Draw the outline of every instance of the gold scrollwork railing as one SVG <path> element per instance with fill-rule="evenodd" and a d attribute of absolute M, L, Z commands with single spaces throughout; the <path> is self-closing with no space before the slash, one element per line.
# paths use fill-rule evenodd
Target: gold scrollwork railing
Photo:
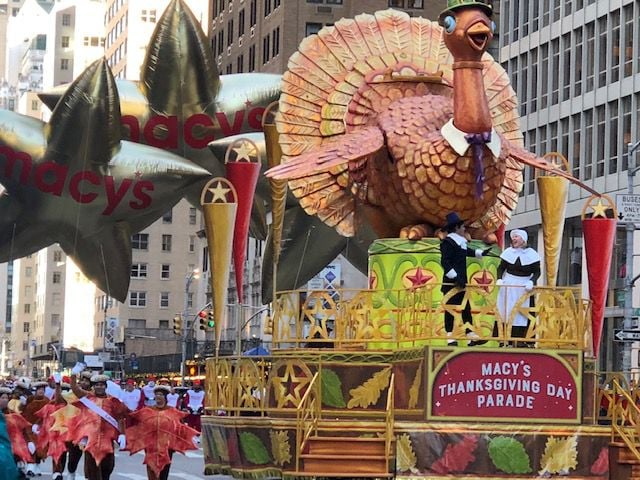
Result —
<path fill-rule="evenodd" d="M 450 304 L 449 300 L 460 291 L 456 288 L 443 296 L 439 284 L 429 284 L 419 289 L 393 290 L 341 290 L 332 292 L 316 290 L 305 292 L 281 292 L 276 299 L 273 320 L 273 346 L 277 349 L 334 347 L 339 349 L 384 350 L 422 346 L 434 340 L 447 340 L 443 319 L 445 312 L 453 314 L 454 320 L 453 340 L 466 340 L 470 331 L 481 339 L 532 347 L 580 349 L 590 352 L 591 346 L 590 302 L 581 298 L 581 289 L 569 287 L 536 287 L 522 295 L 509 312 L 497 302 L 495 288 L 514 288 L 509 286 L 483 285 L 467 285 L 461 305 Z M 512 325 L 517 317 L 526 321 L 527 326 L 524 338 L 512 337 Z M 473 320 L 471 324 L 462 322 L 462 311 L 468 303 L 471 307 Z"/>
<path fill-rule="evenodd" d="M 395 378 L 395 373 L 392 373 L 389 384 L 387 395 L 385 425 L 385 457 L 386 471 L 389 472 L 390 465 L 392 454 L 391 452 L 394 439 L 394 400 Z"/>
<path fill-rule="evenodd" d="M 613 396 L 614 404 L 612 412 L 612 423 L 611 438 L 612 442 L 623 442 L 639 461 L 640 459 L 640 452 L 638 448 L 640 445 L 640 408 L 626 389 L 622 387 L 617 379 L 613 379 Z"/>
<path fill-rule="evenodd" d="M 296 471 L 301 471 L 301 457 L 308 440 L 314 432 L 317 432 L 318 423 L 321 418 L 321 401 L 318 389 L 319 379 L 319 374 L 316 372 L 311 380 L 305 393 L 301 401 L 296 410 Z"/>

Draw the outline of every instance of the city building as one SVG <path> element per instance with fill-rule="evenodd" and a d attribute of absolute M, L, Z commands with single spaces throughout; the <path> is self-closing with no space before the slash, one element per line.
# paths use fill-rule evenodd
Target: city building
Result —
<path fill-rule="evenodd" d="M 570 170 L 574 175 L 601 192 L 615 196 L 616 192 L 627 192 L 627 169 L 638 162 L 627 157 L 627 144 L 640 140 L 640 120 L 637 114 L 640 108 L 640 30 L 637 19 L 640 14 L 640 2 L 636 0 L 609 1 L 583 0 L 575 1 L 545 0 L 540 2 L 501 2 L 501 26 L 500 60 L 510 75 L 521 105 L 522 126 L 527 147 L 539 155 L 557 151 L 567 158 Z M 613 329 L 622 327 L 621 293 L 623 286 L 622 269 L 626 244 L 624 231 L 619 229 L 614 253 L 600 362 L 602 370 L 613 370 L 620 367 L 622 350 L 612 339 Z M 572 184 L 569 193 L 558 285 L 576 284 L 586 278 L 585 271 L 571 279 L 571 264 L 579 261 L 584 271 L 580 214 L 589 193 Z M 542 249 L 539 203 L 536 193 L 534 172 L 527 167 L 524 178 L 524 188 L 516 211 L 508 228 L 525 228 L 534 244 Z M 638 303 L 639 293 L 634 290 L 634 304 Z M 640 268 L 640 263 L 634 259 L 634 272 Z M 634 243 L 636 250 L 640 244 L 636 233 Z"/>
<path fill-rule="evenodd" d="M 107 7 L 104 19 L 104 26 L 106 34 L 105 55 L 114 75 L 118 78 L 125 78 L 129 80 L 140 80 L 140 67 L 145 59 L 148 42 L 157 22 L 169 3 L 169 0 L 107 0 Z M 186 4 L 202 25 L 204 31 L 208 31 L 209 25 L 209 0 L 186 0 Z"/>
<path fill-rule="evenodd" d="M 11 328 L 12 308 L 11 304 L 13 289 L 13 262 L 8 262 L 0 265 L 0 376 L 8 373 L 11 363 L 9 356 L 11 341 Z"/>
<path fill-rule="evenodd" d="M 303 38 L 319 31 L 323 26 L 332 25 L 341 18 L 351 18 L 361 13 L 371 13 L 391 7 L 406 11 L 409 15 L 435 19 L 446 5 L 446 1 L 404 0 L 369 0 L 365 2 L 354 0 L 214 0 L 212 4 L 210 39 L 213 51 L 221 74 L 256 72 L 283 73 L 286 69 L 288 59 L 296 50 Z"/>

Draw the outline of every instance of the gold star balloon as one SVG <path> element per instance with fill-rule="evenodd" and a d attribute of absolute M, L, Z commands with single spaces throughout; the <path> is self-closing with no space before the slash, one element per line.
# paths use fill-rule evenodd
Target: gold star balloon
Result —
<path fill-rule="evenodd" d="M 120 106 L 115 82 L 105 60 L 101 59 L 93 63 L 67 90 L 47 123 L 9 111 L 0 111 L 0 182 L 7 190 L 0 198 L 0 262 L 22 257 L 57 242 L 79 267 L 99 288 L 121 301 L 126 299 L 129 283 L 131 263 L 131 234 L 145 228 L 181 199 L 190 188 L 210 176 L 208 171 L 192 162 L 160 149 L 121 140 Z"/>

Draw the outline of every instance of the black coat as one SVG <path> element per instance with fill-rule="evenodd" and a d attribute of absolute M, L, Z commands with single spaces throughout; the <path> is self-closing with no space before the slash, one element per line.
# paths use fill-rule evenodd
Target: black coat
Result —
<path fill-rule="evenodd" d="M 475 250 L 470 248 L 462 249 L 451 237 L 447 237 L 440 243 L 441 259 L 441 264 L 444 270 L 443 277 L 443 290 L 449 291 L 452 286 L 445 286 L 444 283 L 453 283 L 461 288 L 467 285 L 467 266 L 466 257 L 475 257 Z M 445 276 L 453 268 L 457 275 L 455 279 L 450 279 Z"/>

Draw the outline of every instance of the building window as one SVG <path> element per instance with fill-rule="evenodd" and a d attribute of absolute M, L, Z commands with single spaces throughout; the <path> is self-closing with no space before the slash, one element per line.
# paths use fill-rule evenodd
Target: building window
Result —
<path fill-rule="evenodd" d="M 307 0 L 307 3 L 319 4 L 323 3 L 323 0 Z"/>
<path fill-rule="evenodd" d="M 27 277 L 31 277 L 32 275 L 32 267 L 26 267 L 25 270 L 25 276 Z"/>
<path fill-rule="evenodd" d="M 218 39 L 217 41 L 218 45 L 218 49 L 217 54 L 220 55 L 223 53 L 224 49 L 224 31 L 220 31 L 218 34 Z"/>
<path fill-rule="evenodd" d="M 155 23 L 156 21 L 156 17 L 157 13 L 156 9 L 153 9 L 149 10 L 143 9 L 141 12 L 141 21 L 144 22 Z"/>
<path fill-rule="evenodd" d="M 64 48 L 69 48 L 70 41 L 70 37 L 68 36 L 62 36 L 61 39 L 61 47 Z"/>
<path fill-rule="evenodd" d="M 232 65 L 231 63 L 226 66 L 226 74 L 231 74 L 232 72 Z"/>
<path fill-rule="evenodd" d="M 404 8 L 404 0 L 389 0 L 389 7 L 394 8 Z"/>
<path fill-rule="evenodd" d="M 263 64 L 265 64 L 269 61 L 270 47 L 270 36 L 267 34 L 268 35 L 263 38 L 263 53 L 262 51 Z"/>
<path fill-rule="evenodd" d="M 193 306 L 193 294 L 192 292 L 188 292 L 187 297 L 187 308 L 192 308 Z"/>
<path fill-rule="evenodd" d="M 189 238 L 188 248 L 190 253 L 196 252 L 195 251 L 195 247 L 196 243 L 195 238 L 197 238 L 193 235 L 192 234 Z"/>
<path fill-rule="evenodd" d="M 39 101 L 36 99 L 31 101 L 31 107 L 32 111 L 37 111 L 39 108 Z"/>
<path fill-rule="evenodd" d="M 233 36 L 234 24 L 233 19 L 228 20 L 227 29 L 227 46 L 231 46 L 233 42 Z"/>
<path fill-rule="evenodd" d="M 279 53 L 280 39 L 280 27 L 277 27 L 272 33 L 272 57 L 276 57 Z"/>
<path fill-rule="evenodd" d="M 610 66 L 611 75 L 610 84 L 619 81 L 620 68 L 621 40 L 620 14 L 618 9 L 611 12 L 609 22 L 611 30 L 611 34 L 609 36 L 610 44 L 610 48 L 611 68 Z"/>
<path fill-rule="evenodd" d="M 145 233 L 140 233 L 132 235 L 132 249 L 143 250 L 148 250 L 148 241 L 149 235 Z"/>
<path fill-rule="evenodd" d="M 255 63 L 256 51 L 256 47 L 257 46 L 253 45 L 249 48 L 249 63 L 248 68 L 250 73 L 251 72 L 255 71 Z"/>
<path fill-rule="evenodd" d="M 162 329 L 168 329 L 169 327 L 169 320 L 159 320 L 159 328 Z"/>
<path fill-rule="evenodd" d="M 623 9 L 625 26 L 624 29 L 624 39 L 623 43 L 624 51 L 623 57 L 624 61 L 624 76 L 627 77 L 633 75 L 633 49 L 634 27 L 633 4 L 627 4 Z"/>
<path fill-rule="evenodd" d="M 197 209 L 194 207 L 190 207 L 189 212 L 189 224 L 194 225 L 196 224 L 197 216 Z"/>
<path fill-rule="evenodd" d="M 169 210 L 169 211 L 165 213 L 162 217 L 162 222 L 165 224 L 171 224 L 172 222 L 172 209 Z"/>
<path fill-rule="evenodd" d="M 60 315 L 58 314 L 51 314 L 51 325 L 54 326 L 59 326 L 60 324 Z"/>
<path fill-rule="evenodd" d="M 245 32 L 245 9 L 242 9 L 239 14 L 238 23 L 238 36 L 241 37 Z"/>
<path fill-rule="evenodd" d="M 172 235 L 162 235 L 162 251 L 166 252 L 170 252 L 172 247 Z"/>
<path fill-rule="evenodd" d="M 30 306 L 32 306 L 28 303 L 25 303 L 24 306 L 24 312 L 25 314 L 29 314 L 30 312 Z M 28 327 L 28 323 L 24 323 L 26 324 L 24 325 Z"/>
<path fill-rule="evenodd" d="M 55 284 L 60 284 L 61 282 L 61 272 L 53 272 L 52 278 L 52 282 Z"/>
<path fill-rule="evenodd" d="M 244 57 L 242 54 L 238 56 L 237 61 L 237 73 L 243 73 L 244 65 Z"/>
<path fill-rule="evenodd" d="M 70 26 L 71 24 L 71 15 L 69 14 L 63 14 L 62 16 L 61 23 L 62 21 L 62 26 Z"/>
<path fill-rule="evenodd" d="M 271 0 L 264 0 L 264 11 L 265 19 L 271 12 Z"/>
<path fill-rule="evenodd" d="M 131 291 L 130 294 L 129 306 L 134 307 L 145 307 L 146 305 L 146 292 L 142 291 L 141 292 Z"/>
<path fill-rule="evenodd" d="M 251 27 L 256 25 L 257 17 L 257 0 L 251 0 L 250 13 L 250 23 Z"/>
<path fill-rule="evenodd" d="M 135 328 L 142 329 L 146 328 L 146 319 L 129 319 L 128 322 L 128 328 Z"/>
<path fill-rule="evenodd" d="M 161 267 L 161 279 L 166 280 L 170 279 L 170 264 L 162 264 Z"/>
<path fill-rule="evenodd" d="M 161 292 L 160 295 L 160 308 L 169 308 L 169 292 Z"/>
<path fill-rule="evenodd" d="M 607 41 L 608 37 L 607 32 L 607 19 L 606 16 L 598 19 L 598 30 L 597 34 L 598 38 L 598 69 L 599 73 L 598 78 L 598 86 L 603 87 L 607 85 L 607 73 L 608 69 L 607 64 L 607 57 L 608 53 L 607 48 Z"/>
<path fill-rule="evenodd" d="M 26 285 L 28 286 L 25 286 L 24 293 L 26 297 L 30 297 L 32 294 L 32 287 L 30 285 Z"/>
<path fill-rule="evenodd" d="M 322 28 L 322 24 L 320 23 L 308 22 L 305 25 L 305 36 L 309 36 L 310 35 L 315 34 Z"/>
<path fill-rule="evenodd" d="M 60 69 L 63 70 L 69 70 L 69 59 L 62 58 L 61 60 L 60 58 Z"/>
<path fill-rule="evenodd" d="M 147 264 L 145 263 L 133 263 L 131 269 L 131 278 L 147 278 Z"/>
<path fill-rule="evenodd" d="M 424 6 L 424 0 L 407 0 L 407 8 L 412 9 L 422 9 Z M 328 0 L 327 1 L 327 3 L 333 3 L 332 1 Z M 342 3 L 342 1 L 339 2 Z"/>
<path fill-rule="evenodd" d="M 23 351 L 27 351 L 28 349 L 28 341 L 23 341 L 22 348 Z M 15 9 L 13 10 L 17 10 L 19 9 Z M 13 16 L 15 16 L 14 14 Z"/>
<path fill-rule="evenodd" d="M 61 304 L 61 294 L 58 292 L 54 292 L 52 295 L 52 306 L 60 306 Z"/>
<path fill-rule="evenodd" d="M 54 251 L 53 256 L 53 261 L 57 263 L 63 262 L 62 261 L 62 252 L 60 251 Z"/>

